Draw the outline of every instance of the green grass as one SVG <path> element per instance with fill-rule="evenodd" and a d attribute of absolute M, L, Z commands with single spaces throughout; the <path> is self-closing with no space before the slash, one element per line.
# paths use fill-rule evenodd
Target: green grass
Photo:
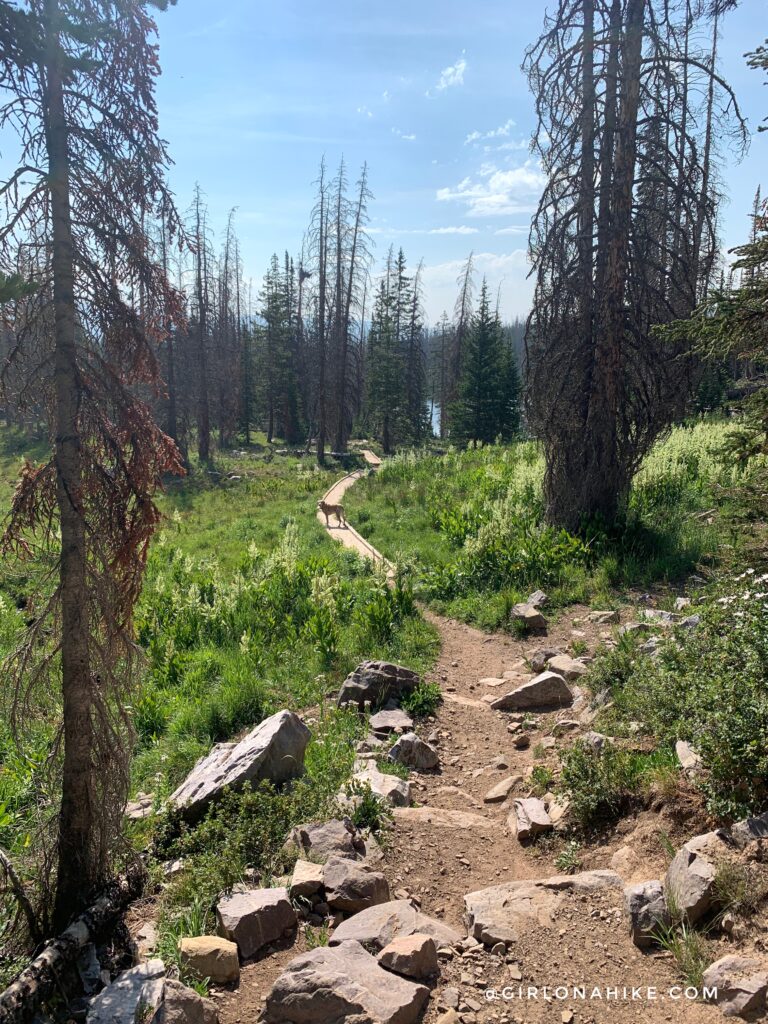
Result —
<path fill-rule="evenodd" d="M 744 542 L 744 527 L 731 523 L 730 491 L 741 479 L 738 471 L 717 456 L 732 427 L 720 422 L 702 421 L 677 428 L 649 454 L 635 481 L 626 520 L 610 533 L 592 531 L 579 538 L 545 525 L 541 485 L 545 466 L 539 449 L 534 442 L 449 452 L 441 457 L 425 452 L 408 452 L 386 461 L 378 474 L 359 483 L 345 501 L 350 521 L 388 557 L 414 570 L 418 594 L 438 610 L 485 628 L 510 628 L 511 607 L 538 586 L 549 592 L 551 609 L 579 601 L 610 608 L 627 588 L 675 583 L 696 567 L 710 566 L 719 558 L 732 558 Z M 714 507 L 718 510 L 711 524 L 703 513 Z"/>
<path fill-rule="evenodd" d="M 153 841 L 158 859 L 184 857 L 185 872 L 163 888 L 161 923 L 167 946 L 207 914 L 217 893 L 243 878 L 247 868 L 267 879 L 281 868 L 281 848 L 288 829 L 300 821 L 333 813 L 336 795 L 351 773 L 355 743 L 366 727 L 359 715 L 338 710 L 330 696 L 347 673 L 364 658 L 388 658 L 422 671 L 433 663 L 437 649 L 437 633 L 418 614 L 407 580 L 392 589 L 374 568 L 329 539 L 314 515 L 317 499 L 343 471 L 336 465 L 320 471 L 310 459 L 250 453 L 217 458 L 215 476 L 196 468 L 187 479 L 170 481 L 159 500 L 166 519 L 152 546 L 144 589 L 136 613 L 137 637 L 147 657 L 129 704 L 136 735 L 131 788 L 152 792 L 158 806 L 213 743 L 237 737 L 284 706 L 304 713 L 311 723 L 312 737 L 306 756 L 306 777 L 288 790 L 236 794 L 191 830 L 162 815 L 131 826 L 131 840 L 139 848 Z M 12 696 L 5 687 L 0 708 L 0 843 L 9 850 L 35 895 L 37 835 L 41 817 L 54 814 L 58 792 L 48 763 L 61 712 L 55 686 L 28 695 L 23 732 L 14 738 L 9 727 Z M 0 576 L 0 655 L 10 652 L 24 630 L 24 591 L 33 581 L 5 565 Z M 0 493 L 7 508 L 25 444 L 14 435 L 0 432 Z M 12 906 L 0 904 L 0 927 Z M 38 446 L 32 454 L 42 458 L 45 448 Z"/>

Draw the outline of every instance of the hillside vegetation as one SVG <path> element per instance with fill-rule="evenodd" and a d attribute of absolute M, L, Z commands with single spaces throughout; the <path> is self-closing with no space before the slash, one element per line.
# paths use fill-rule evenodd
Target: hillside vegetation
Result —
<path fill-rule="evenodd" d="M 486 628 L 509 628 L 511 607 L 538 586 L 546 589 L 554 608 L 578 601 L 611 608 L 627 590 L 681 582 L 691 572 L 707 575 L 716 562 L 728 564 L 750 544 L 751 529 L 745 526 L 739 488 L 757 466 L 738 467 L 720 453 L 732 429 L 726 422 L 704 421 L 678 427 L 650 453 L 634 481 L 627 514 L 609 529 L 595 521 L 578 536 L 545 523 L 542 487 L 544 460 L 535 442 L 473 447 L 436 456 L 428 450 L 403 453 L 387 461 L 379 474 L 362 482 L 349 496 L 348 511 L 361 532 L 390 558 L 411 567 L 418 594 L 442 612 Z"/>

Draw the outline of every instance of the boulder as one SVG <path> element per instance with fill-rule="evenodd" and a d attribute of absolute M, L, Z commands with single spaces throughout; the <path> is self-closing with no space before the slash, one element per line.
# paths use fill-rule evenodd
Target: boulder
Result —
<path fill-rule="evenodd" d="M 336 945 L 350 939 L 356 940 L 368 948 L 374 948 L 379 952 L 398 936 L 407 936 L 419 933 L 432 937 L 438 946 L 452 946 L 459 942 L 461 937 L 457 932 L 441 922 L 431 918 L 417 910 L 408 900 L 403 899 L 377 905 L 361 912 L 346 920 L 335 929 L 330 939 L 331 945 Z"/>
<path fill-rule="evenodd" d="M 548 600 L 548 595 L 539 588 L 530 595 L 528 597 L 525 603 L 537 609 L 547 604 Z"/>
<path fill-rule="evenodd" d="M 332 857 L 325 864 L 323 870 L 323 881 L 326 893 L 326 901 L 333 909 L 353 914 L 375 905 L 386 903 L 389 899 L 389 887 L 384 875 L 347 858 Z"/>
<path fill-rule="evenodd" d="M 703 974 L 703 987 L 716 991 L 715 995 L 710 998 L 722 1011 L 725 1016 L 744 1016 L 765 1009 L 768 990 L 768 963 L 754 958 L 735 955 L 727 955 L 710 965 Z"/>
<path fill-rule="evenodd" d="M 562 893 L 569 890 L 584 893 L 610 888 L 621 888 L 623 884 L 619 876 L 610 871 L 589 871 L 571 875 L 560 875 L 542 880 L 508 882 L 471 893 L 464 897 L 465 912 L 464 916 L 469 935 L 490 948 L 500 941 L 507 945 L 517 942 L 520 936 L 530 929 L 531 922 L 546 928 L 553 927 L 554 915 L 562 900 Z"/>
<path fill-rule="evenodd" d="M 420 682 L 420 676 L 415 672 L 405 667 L 382 661 L 367 661 L 360 664 L 346 679 L 342 685 L 338 699 L 338 705 L 356 704 L 361 711 L 367 701 L 373 707 L 377 707 L 391 698 L 397 701 L 414 690 Z"/>
<path fill-rule="evenodd" d="M 431 936 L 417 933 L 409 936 L 399 936 L 392 940 L 380 953 L 378 957 L 379 963 L 387 969 L 397 974 L 416 979 L 428 978 L 439 973 L 439 965 L 436 944 Z"/>
<path fill-rule="evenodd" d="M 626 909 L 629 920 L 630 933 L 633 943 L 640 948 L 647 948 L 654 943 L 656 929 L 669 923 L 670 917 L 666 904 L 662 883 L 658 879 L 627 886 L 624 892 Z"/>
<path fill-rule="evenodd" d="M 490 704 L 492 709 L 502 711 L 546 710 L 572 705 L 573 696 L 563 677 L 555 672 L 545 671 Z"/>
<path fill-rule="evenodd" d="M 87 1024 L 134 1024 L 141 1014 L 151 1015 L 161 1003 L 164 988 L 165 966 L 161 959 L 153 959 L 120 973 L 113 982 L 102 990 L 91 1002 L 87 1016 Z"/>
<path fill-rule="evenodd" d="M 298 898 L 307 898 L 315 895 L 323 888 L 323 865 L 300 859 L 295 864 L 289 890 L 289 895 L 292 901 Z"/>
<path fill-rule="evenodd" d="M 319 947 L 292 960 L 275 982 L 266 1000 L 264 1019 L 267 1024 L 340 1024 L 345 1021 L 361 1024 L 414 1024 L 428 1000 L 429 988 L 383 970 L 375 958 L 356 941 L 346 941 L 332 947 Z"/>
<path fill-rule="evenodd" d="M 553 825 L 543 801 L 537 798 L 515 799 L 513 814 L 517 837 L 521 841 L 552 830 Z"/>
<path fill-rule="evenodd" d="M 189 819 L 199 818 L 207 807 L 225 788 L 241 786 L 246 783 L 266 779 L 279 784 L 303 773 L 304 755 L 311 732 L 295 713 L 285 709 L 266 719 L 236 744 L 219 744 L 205 757 L 199 761 L 185 780 L 170 797 L 169 803 L 180 810 Z"/>
<path fill-rule="evenodd" d="M 571 682 L 577 680 L 587 672 L 587 666 L 581 662 L 567 655 L 563 654 L 549 659 L 547 666 L 550 670 L 562 676 L 566 681 Z"/>
<path fill-rule="evenodd" d="M 535 605 L 527 603 L 521 603 L 513 606 L 510 618 L 514 621 L 520 623 L 523 628 L 529 631 L 541 631 L 546 630 L 547 622 L 544 616 Z"/>
<path fill-rule="evenodd" d="M 397 740 L 390 750 L 388 756 L 391 761 L 400 763 L 418 770 L 428 770 L 436 768 L 439 764 L 439 754 L 433 746 L 422 740 L 415 733 L 411 732 L 403 735 Z"/>
<path fill-rule="evenodd" d="M 515 786 L 523 781 L 520 775 L 508 777 L 499 782 L 488 791 L 483 798 L 485 803 L 494 803 L 503 802 L 513 790 Z"/>
<path fill-rule="evenodd" d="M 178 945 L 180 964 L 199 979 L 209 978 L 213 983 L 222 984 L 238 981 L 240 973 L 237 944 L 219 936 L 200 936 L 180 939 Z"/>
<path fill-rule="evenodd" d="M 339 856 L 360 859 L 364 853 L 364 845 L 349 819 L 332 819 L 326 822 L 308 823 L 293 827 L 286 844 L 298 850 L 300 857 L 310 858 L 315 861 L 325 861 L 331 856 Z"/>
<path fill-rule="evenodd" d="M 732 840 L 739 849 L 744 849 L 754 840 L 768 838 L 768 811 L 759 816 L 749 818 L 736 823 L 731 826 L 730 833 Z"/>
<path fill-rule="evenodd" d="M 152 1024 L 218 1024 L 218 1013 L 215 1003 L 210 999 L 201 997 L 197 992 L 175 979 L 166 979 L 163 988 L 162 1001 L 152 1020 Z"/>
<path fill-rule="evenodd" d="M 250 959 L 263 947 L 283 937 L 286 932 L 296 927 L 298 920 L 286 888 L 279 887 L 235 892 L 219 900 L 216 908 L 217 930 L 220 935 L 236 944 L 243 959 Z"/>
<path fill-rule="evenodd" d="M 668 868 L 664 886 L 670 910 L 677 912 L 690 924 L 694 924 L 712 909 L 714 901 L 714 886 L 717 870 L 717 861 L 728 854 L 728 848 L 718 833 L 713 832 L 696 837 L 686 842 L 673 859 Z"/>
<path fill-rule="evenodd" d="M 401 710 L 396 709 L 394 710 L 386 710 L 380 711 L 372 715 L 370 719 L 370 727 L 373 733 L 386 735 L 395 732 L 400 733 L 409 732 L 413 727 L 413 721 L 411 717 Z"/>
<path fill-rule="evenodd" d="M 373 793 L 379 797 L 390 806 L 407 807 L 412 804 L 412 787 L 409 781 L 396 776 L 379 771 L 375 766 L 371 766 L 355 774 L 354 779 L 361 783 L 369 785 Z"/>

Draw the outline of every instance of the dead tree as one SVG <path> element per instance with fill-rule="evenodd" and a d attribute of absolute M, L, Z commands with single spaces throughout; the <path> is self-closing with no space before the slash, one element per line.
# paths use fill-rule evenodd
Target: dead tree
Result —
<path fill-rule="evenodd" d="M 61 688 L 63 730 L 52 759 L 61 774 L 61 799 L 51 823 L 57 833 L 56 886 L 51 917 L 47 905 L 40 908 L 46 927 L 63 928 L 110 873 L 128 786 L 126 739 L 131 731 L 123 696 L 131 683 L 135 650 L 131 614 L 140 589 L 149 542 L 160 515 L 151 497 L 163 472 L 181 469 L 176 447 L 154 424 L 148 406 L 137 397 L 137 385 L 150 390 L 160 385 L 156 347 L 180 313 L 180 302 L 159 265 L 149 258 L 144 216 L 165 214 L 169 232 L 178 227 L 164 179 L 165 153 L 158 135 L 153 83 L 158 72 L 154 23 L 139 0 L 29 0 L 18 8 L 15 27 L 29 49 L 21 61 L 7 47 L 0 53 L 4 83 L 10 95 L 0 114 L 0 126 L 18 130 L 22 170 L 1 188 L 9 217 L 0 231 L 0 257 L 3 261 L 29 237 L 44 238 L 48 246 L 39 271 L 39 295 L 52 295 L 52 307 L 32 307 L 42 329 L 50 328 L 50 357 L 36 383 L 49 409 L 52 458 L 42 465 L 27 464 L 22 471 L 3 541 L 4 557 L 26 557 L 43 548 L 58 558 L 58 583 L 52 595 L 38 598 L 30 628 L 10 665 L 16 684 L 15 725 L 22 727 L 27 695 L 42 679 Z M 134 283 L 141 298 L 140 309 L 130 301 Z"/>
<path fill-rule="evenodd" d="M 527 326 L 528 420 L 544 445 L 546 457 L 545 495 L 549 520 L 574 530 L 589 520 L 614 521 L 626 501 L 632 477 L 652 444 L 685 408 L 694 366 L 652 327 L 690 313 L 710 277 L 717 253 L 716 221 L 718 198 L 712 175 L 716 153 L 712 123 L 743 144 L 743 125 L 732 92 L 714 68 L 712 5 L 686 0 L 560 0 L 540 39 L 528 50 L 524 66 L 537 103 L 538 127 L 535 145 L 548 179 L 531 229 L 530 245 L 536 279 L 534 306 Z"/>

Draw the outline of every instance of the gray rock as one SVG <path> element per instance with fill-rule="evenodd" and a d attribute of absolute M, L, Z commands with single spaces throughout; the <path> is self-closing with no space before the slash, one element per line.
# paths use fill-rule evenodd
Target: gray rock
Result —
<path fill-rule="evenodd" d="M 626 909 L 629 920 L 630 934 L 634 944 L 640 948 L 646 948 L 654 944 L 654 933 L 658 927 L 668 924 L 670 917 L 666 904 L 662 883 L 658 879 L 627 886 L 624 892 Z"/>
<path fill-rule="evenodd" d="M 728 955 L 711 964 L 703 974 L 703 986 L 717 991 L 713 1000 L 726 1016 L 745 1016 L 764 1009 L 766 1005 L 766 996 L 768 992 L 768 963 L 754 958 L 735 955 Z"/>
<path fill-rule="evenodd" d="M 380 711 L 372 715 L 370 719 L 370 728 L 376 734 L 381 734 L 386 735 L 395 732 L 409 732 L 413 727 L 413 721 L 411 717 L 401 710 L 386 710 Z"/>
<path fill-rule="evenodd" d="M 192 989 L 175 979 L 165 979 L 162 1001 L 154 1016 L 152 1024 L 218 1024 L 218 1015 L 215 1003 L 210 999 L 204 998 Z"/>
<path fill-rule="evenodd" d="M 586 893 L 609 888 L 622 888 L 622 879 L 612 871 L 591 871 L 572 875 L 561 875 L 542 880 L 508 882 L 471 893 L 464 897 L 465 921 L 470 936 L 491 948 L 499 941 L 508 945 L 518 941 L 521 935 L 529 931 L 532 922 L 543 928 L 553 927 L 556 912 L 566 891 Z"/>
<path fill-rule="evenodd" d="M 325 864 L 323 870 L 323 881 L 326 893 L 326 901 L 333 909 L 348 913 L 356 913 L 376 905 L 389 902 L 389 887 L 384 875 L 347 858 L 332 857 Z"/>
<path fill-rule="evenodd" d="M 687 616 L 680 620 L 679 624 L 680 628 L 691 630 L 697 628 L 701 622 L 701 615 L 697 614 L 692 614 L 694 615 Z"/>
<path fill-rule="evenodd" d="M 250 959 L 263 947 L 283 937 L 288 930 L 295 928 L 298 922 L 296 913 L 290 901 L 287 888 L 277 888 L 249 890 L 242 892 L 234 892 L 220 900 L 216 907 L 217 927 L 218 933 L 225 938 L 236 943 L 243 959 Z"/>
<path fill-rule="evenodd" d="M 294 958 L 277 979 L 267 997 L 265 1011 L 265 1024 L 341 1024 L 348 1021 L 357 1024 L 413 1024 L 418 1018 L 429 997 L 429 988 L 386 971 L 357 941 L 346 941 L 333 947 L 320 947 Z"/>
<path fill-rule="evenodd" d="M 755 840 L 768 838 L 768 812 L 759 816 L 746 819 L 736 823 L 730 829 L 731 838 L 739 849 L 743 849 Z"/>
<path fill-rule="evenodd" d="M 415 689 L 420 681 L 419 674 L 407 668 L 383 661 L 367 661 L 360 664 L 347 678 L 341 688 L 338 699 L 339 705 L 350 703 L 355 704 L 362 710 L 367 701 L 373 707 L 377 707 L 387 701 L 390 697 L 398 700 Z"/>
<path fill-rule="evenodd" d="M 283 710 L 265 720 L 236 744 L 219 744 L 205 757 L 200 760 L 186 779 L 171 796 L 169 802 L 190 819 L 199 818 L 208 805 L 226 789 L 265 778 L 280 784 L 303 773 L 304 755 L 311 732 L 294 712 Z"/>
<path fill-rule="evenodd" d="M 535 650 L 529 654 L 527 660 L 533 672 L 540 673 L 546 669 L 548 661 L 552 658 L 564 654 L 562 648 L 558 647 L 543 647 Z"/>
<path fill-rule="evenodd" d="M 295 863 L 289 890 L 291 900 L 310 897 L 319 893 L 323 886 L 323 865 L 310 861 L 299 859 Z"/>
<path fill-rule="evenodd" d="M 330 939 L 331 946 L 352 938 L 367 947 L 380 951 L 399 935 L 425 934 L 433 938 L 438 946 L 453 946 L 462 938 L 458 933 L 440 921 L 431 918 L 417 910 L 408 900 L 397 900 L 372 907 L 359 913 L 345 921 L 335 929 Z"/>
<path fill-rule="evenodd" d="M 371 766 L 355 774 L 354 779 L 360 783 L 369 785 L 372 791 L 390 806 L 407 807 L 412 804 L 412 787 L 410 781 L 379 771 L 373 764 Z"/>
<path fill-rule="evenodd" d="M 560 675 L 567 681 L 571 682 L 577 680 L 587 672 L 587 667 L 581 661 L 574 659 L 567 655 L 563 654 L 549 659 L 547 666 L 550 670 Z"/>
<path fill-rule="evenodd" d="M 527 599 L 525 603 L 537 609 L 546 605 L 548 601 L 548 595 L 540 589 L 536 589 Z"/>
<path fill-rule="evenodd" d="M 588 622 L 598 625 L 607 625 L 617 623 L 621 620 L 618 610 L 597 610 L 589 613 L 587 617 Z"/>
<path fill-rule="evenodd" d="M 511 619 L 520 623 L 526 630 L 535 631 L 541 631 L 546 630 L 547 622 L 543 614 L 533 605 L 527 603 L 515 604 L 511 611 Z"/>
<path fill-rule="evenodd" d="M 611 743 L 610 738 L 601 733 L 591 730 L 580 736 L 580 742 L 584 745 L 592 749 L 595 753 L 599 753 L 604 749 L 607 744 Z"/>
<path fill-rule="evenodd" d="M 676 755 L 681 766 L 685 770 L 694 770 L 701 766 L 701 757 L 688 742 L 682 740 L 678 740 L 675 745 L 675 749 Z"/>
<path fill-rule="evenodd" d="M 165 966 L 161 959 L 153 959 L 120 973 L 116 979 L 96 996 L 91 1003 L 87 1015 L 87 1024 L 131 1024 L 143 1017 L 152 1015 L 161 1003 L 164 988 Z"/>
<path fill-rule="evenodd" d="M 504 711 L 543 710 L 571 705 L 574 697 L 562 676 L 554 672 L 546 671 L 539 674 L 533 679 L 489 704 L 492 709 Z"/>
<path fill-rule="evenodd" d="M 490 789 L 483 798 L 485 803 L 496 803 L 503 802 L 510 794 L 517 784 L 522 783 L 522 776 L 518 775 L 508 777 L 502 780 Z"/>
<path fill-rule="evenodd" d="M 522 841 L 535 836 L 552 830 L 553 825 L 543 801 L 536 798 L 528 798 L 526 799 L 515 799 L 514 804 L 514 816 L 517 838 Z"/>
<path fill-rule="evenodd" d="M 140 820 L 153 815 L 154 795 L 141 792 L 136 794 L 134 800 L 127 802 L 125 809 L 125 816 L 130 820 Z"/>
<path fill-rule="evenodd" d="M 689 607 L 692 603 L 690 598 L 681 596 L 676 598 L 674 604 L 674 608 L 676 612 L 680 612 L 685 608 Z"/>
<path fill-rule="evenodd" d="M 378 957 L 379 963 L 387 969 L 404 976 L 415 979 L 427 978 L 439 974 L 439 965 L 436 945 L 432 937 L 420 933 L 409 936 L 398 936 L 382 950 Z"/>
<path fill-rule="evenodd" d="M 287 844 L 298 849 L 299 855 L 317 861 L 325 861 L 331 856 L 341 856 L 359 860 L 364 854 L 364 845 L 349 819 L 332 819 L 326 822 L 308 823 L 297 826 L 291 831 Z"/>
<path fill-rule="evenodd" d="M 694 924 L 712 909 L 714 901 L 714 884 L 717 871 L 717 863 L 727 852 L 727 847 L 720 836 L 713 832 L 696 837 L 685 843 L 672 860 L 666 873 L 665 886 L 668 906 L 682 916 L 689 924 Z"/>
<path fill-rule="evenodd" d="M 419 738 L 416 734 L 411 732 L 405 734 L 398 739 L 392 747 L 388 755 L 391 760 L 419 770 L 428 770 L 436 768 L 439 764 L 439 755 L 436 749 Z"/>

